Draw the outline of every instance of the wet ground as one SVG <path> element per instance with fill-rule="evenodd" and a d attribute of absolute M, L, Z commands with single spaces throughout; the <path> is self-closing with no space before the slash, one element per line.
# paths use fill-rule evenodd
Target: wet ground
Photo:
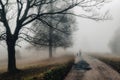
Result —
<path fill-rule="evenodd" d="M 91 57 L 85 56 L 84 56 L 82 60 L 80 57 L 77 57 L 76 59 L 76 63 L 73 67 L 70 72 L 65 79 L 66 80 L 120 80 L 120 74 L 114 70 L 109 66 L 102 62 L 97 59 Z"/>

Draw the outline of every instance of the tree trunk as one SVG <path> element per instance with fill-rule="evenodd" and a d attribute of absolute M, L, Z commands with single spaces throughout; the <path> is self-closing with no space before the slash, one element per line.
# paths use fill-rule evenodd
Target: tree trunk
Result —
<path fill-rule="evenodd" d="M 49 56 L 51 59 L 52 55 L 52 28 L 50 26 L 49 31 Z"/>
<path fill-rule="evenodd" d="M 53 52 L 54 50 L 54 54 L 56 54 L 56 48 L 54 48 Z"/>
<path fill-rule="evenodd" d="M 52 46 L 51 45 L 49 46 L 49 57 L 52 58 Z M 51 44 L 51 43 L 50 43 Z"/>
<path fill-rule="evenodd" d="M 15 54 L 15 45 L 16 41 L 13 39 L 8 39 L 7 42 L 8 56 L 8 72 L 13 73 L 17 72 L 18 71 L 16 67 L 16 63 Z"/>
<path fill-rule="evenodd" d="M 52 47 L 53 41 L 52 37 L 53 29 L 53 28 L 49 26 L 49 56 L 51 59 L 52 55 L 52 49 L 53 45 Z M 52 3 L 50 4 L 51 12 L 53 12 L 53 4 Z M 51 17 L 50 25 L 53 26 L 52 19 L 52 14 Z M 50 1 L 52 2 L 53 0 Z"/>

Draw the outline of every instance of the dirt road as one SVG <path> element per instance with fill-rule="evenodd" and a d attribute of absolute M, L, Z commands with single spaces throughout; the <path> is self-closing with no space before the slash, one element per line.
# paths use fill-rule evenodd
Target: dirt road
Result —
<path fill-rule="evenodd" d="M 89 70 L 77 70 L 74 68 L 72 68 L 72 69 L 65 79 L 66 80 L 120 80 L 120 74 L 114 70 L 109 66 L 102 62 L 94 58 L 90 57 L 84 57 L 84 60 L 88 62 L 89 63 L 91 68 L 93 69 Z M 77 58 L 76 61 L 77 62 L 81 59 L 79 58 Z"/>

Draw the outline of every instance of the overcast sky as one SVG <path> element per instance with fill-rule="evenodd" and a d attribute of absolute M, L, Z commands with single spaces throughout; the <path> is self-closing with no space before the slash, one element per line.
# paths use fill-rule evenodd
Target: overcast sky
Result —
<path fill-rule="evenodd" d="M 114 33 L 118 26 L 119 28 L 120 24 L 120 0 L 114 0 L 110 3 L 107 3 L 105 7 L 103 8 L 109 9 L 111 14 L 113 18 L 113 20 L 103 21 L 96 22 L 96 21 L 91 20 L 78 17 L 77 18 L 77 25 L 78 29 L 73 35 L 74 47 L 73 45 L 74 50 L 77 50 L 77 52 L 80 48 L 83 51 L 99 52 L 110 52 L 109 48 L 108 46 L 109 42 L 114 35 Z M 79 8 L 75 9 L 77 13 L 79 13 L 79 9 L 77 9 Z"/>

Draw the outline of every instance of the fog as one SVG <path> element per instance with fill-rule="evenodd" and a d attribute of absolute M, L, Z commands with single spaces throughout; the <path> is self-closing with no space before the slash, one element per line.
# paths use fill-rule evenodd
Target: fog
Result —
<path fill-rule="evenodd" d="M 119 14 L 120 16 L 120 4 L 119 6 L 120 1 L 118 0 L 114 0 L 108 4 L 105 5 L 104 8 L 109 9 L 113 19 L 112 20 L 102 21 L 95 21 L 88 19 L 76 17 L 77 19 L 77 23 L 78 29 L 75 33 L 74 31 L 73 38 L 74 44 L 73 49 L 76 51 L 81 50 L 87 52 L 102 52 L 106 53 L 107 52 L 111 52 L 110 48 L 109 47 L 109 43 L 111 39 L 112 39 L 117 28 L 120 27 L 120 22 L 119 24 L 120 19 Z M 80 10 L 76 9 L 76 12 L 79 13 L 79 11 Z"/>
<path fill-rule="evenodd" d="M 83 52 L 100 52 L 102 53 L 111 52 L 111 51 L 108 44 L 109 44 L 110 41 L 113 37 L 116 30 L 120 25 L 119 21 L 120 19 L 119 14 L 120 16 L 120 4 L 119 6 L 120 0 L 113 0 L 112 2 L 108 3 L 106 3 L 105 7 L 104 5 L 104 9 L 106 9 L 110 10 L 110 14 L 112 15 L 113 19 L 111 20 L 100 21 L 96 21 L 84 18 L 76 17 L 77 20 L 76 21 L 77 30 L 73 33 L 73 43 L 74 43 L 72 47 L 69 49 L 67 49 L 74 52 L 74 53 L 79 51 L 80 49 Z M 7 58 L 7 51 L 6 47 L 0 46 L 0 59 Z M 24 47 L 20 48 L 22 49 L 19 48 L 21 52 L 22 55 L 30 56 L 36 58 L 36 54 L 35 56 L 33 56 L 34 54 L 32 53 L 38 53 L 36 52 L 29 52 L 29 50 L 26 51 Z M 80 12 L 79 8 L 75 8 L 75 12 L 79 14 Z M 59 50 L 58 51 L 58 52 L 61 51 L 60 54 L 64 52 L 65 51 L 61 49 Z M 43 53 L 45 52 L 40 52 Z M 47 51 L 46 49 L 45 51 Z"/>

